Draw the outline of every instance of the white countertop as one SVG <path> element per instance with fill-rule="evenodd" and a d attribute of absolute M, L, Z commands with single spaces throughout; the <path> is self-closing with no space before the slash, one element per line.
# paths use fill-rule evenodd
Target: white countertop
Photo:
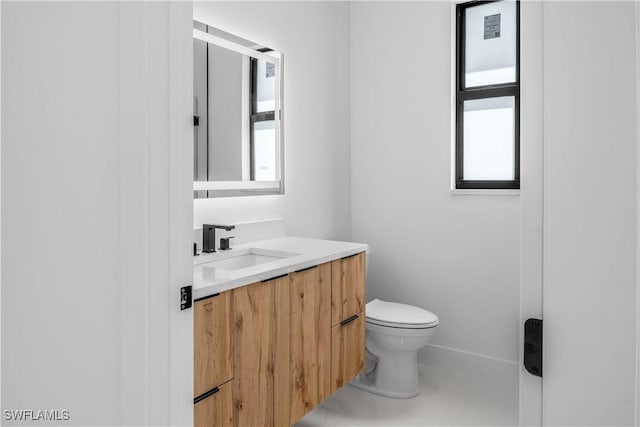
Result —
<path fill-rule="evenodd" d="M 294 237 L 282 237 L 273 239 L 258 241 L 235 246 L 231 249 L 210 254 L 204 253 L 194 258 L 193 299 L 197 299 L 253 283 L 283 275 L 368 250 L 367 244 Z M 218 277 L 214 269 L 208 268 L 205 264 L 223 259 L 232 257 L 239 252 L 249 248 L 295 253 L 295 255 L 262 264 L 233 271 L 226 271 L 222 277 Z"/>

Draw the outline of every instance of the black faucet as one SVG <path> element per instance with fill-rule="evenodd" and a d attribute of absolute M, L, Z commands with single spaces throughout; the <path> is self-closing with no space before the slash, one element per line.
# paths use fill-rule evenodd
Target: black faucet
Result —
<path fill-rule="evenodd" d="M 221 229 L 227 231 L 235 229 L 235 226 L 231 225 L 217 225 L 203 224 L 202 230 L 203 236 L 203 247 L 202 252 L 207 253 L 211 253 L 216 252 L 215 248 L 216 244 L 215 231 L 217 229 Z"/>

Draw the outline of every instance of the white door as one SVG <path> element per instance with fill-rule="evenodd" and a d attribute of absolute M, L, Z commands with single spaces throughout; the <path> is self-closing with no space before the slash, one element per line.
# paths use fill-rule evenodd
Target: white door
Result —
<path fill-rule="evenodd" d="M 2 299 L 2 363 L 2 410 L 66 411 L 69 425 L 188 425 L 192 424 L 192 312 L 179 310 L 179 289 L 191 281 L 192 198 L 191 39 L 192 5 L 188 2 L 2 2 Z"/>
<path fill-rule="evenodd" d="M 636 420 L 636 230 L 637 171 L 636 98 L 636 2 L 586 2 L 544 2 L 544 293 L 543 301 L 544 333 L 544 373 L 542 406 L 543 425 L 633 425 Z"/>
<path fill-rule="evenodd" d="M 637 239 L 637 169 L 638 91 L 637 48 L 638 5 L 633 2 L 522 2 L 522 136 L 523 186 L 521 195 L 522 209 L 521 307 L 522 321 L 529 317 L 544 318 L 544 351 L 543 380 L 522 371 L 520 382 L 520 424 L 528 425 L 637 425 L 637 295 L 636 291 Z"/>

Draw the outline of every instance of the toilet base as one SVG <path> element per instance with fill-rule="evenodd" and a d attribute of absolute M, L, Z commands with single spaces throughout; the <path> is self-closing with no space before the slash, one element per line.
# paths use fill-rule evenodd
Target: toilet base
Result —
<path fill-rule="evenodd" d="M 375 384 L 375 380 L 369 375 L 363 373 L 360 374 L 350 382 L 347 384 L 353 387 L 375 394 L 387 397 L 395 398 L 400 399 L 407 399 L 415 397 L 420 394 L 420 389 L 413 390 L 408 392 L 401 392 L 403 393 L 387 391 L 376 388 Z M 372 374 L 375 375 L 375 372 Z"/>

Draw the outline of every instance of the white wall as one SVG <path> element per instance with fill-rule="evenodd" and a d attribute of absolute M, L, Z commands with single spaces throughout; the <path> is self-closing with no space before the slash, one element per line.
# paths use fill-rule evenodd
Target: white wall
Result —
<path fill-rule="evenodd" d="M 544 298 L 543 305 L 545 325 L 543 399 L 543 420 L 545 425 L 634 425 L 635 414 L 636 242 L 636 154 L 637 146 L 636 123 L 636 5 L 632 2 L 549 2 L 544 4 L 544 93 L 545 141 Z"/>
<path fill-rule="evenodd" d="M 192 421 L 192 313 L 179 311 L 178 288 L 191 280 L 191 178 L 192 104 L 191 7 L 190 3 L 46 2 L 2 2 L 2 410 L 69 410 L 69 425 L 189 425 Z M 33 421 L 24 424 L 51 425 L 62 421 Z"/>
<path fill-rule="evenodd" d="M 451 6 L 450 2 L 354 2 L 351 7 L 352 240 L 367 242 L 371 247 L 366 299 L 382 298 L 421 306 L 437 314 L 442 321 L 432 342 L 437 345 L 515 362 L 518 358 L 519 310 L 519 200 L 517 196 L 470 196 L 452 195 L 450 188 L 451 140 Z"/>
<path fill-rule="evenodd" d="M 194 15 L 196 19 L 218 28 L 267 46 L 284 53 L 284 68 L 285 90 L 284 94 L 285 194 L 281 196 L 270 196 L 215 199 L 199 199 L 194 201 L 194 228 L 208 222 L 227 222 L 232 223 L 273 218 L 284 218 L 287 224 L 287 234 L 294 235 L 348 240 L 350 236 L 349 113 L 349 7 L 347 3 L 338 2 L 194 2 Z"/>

